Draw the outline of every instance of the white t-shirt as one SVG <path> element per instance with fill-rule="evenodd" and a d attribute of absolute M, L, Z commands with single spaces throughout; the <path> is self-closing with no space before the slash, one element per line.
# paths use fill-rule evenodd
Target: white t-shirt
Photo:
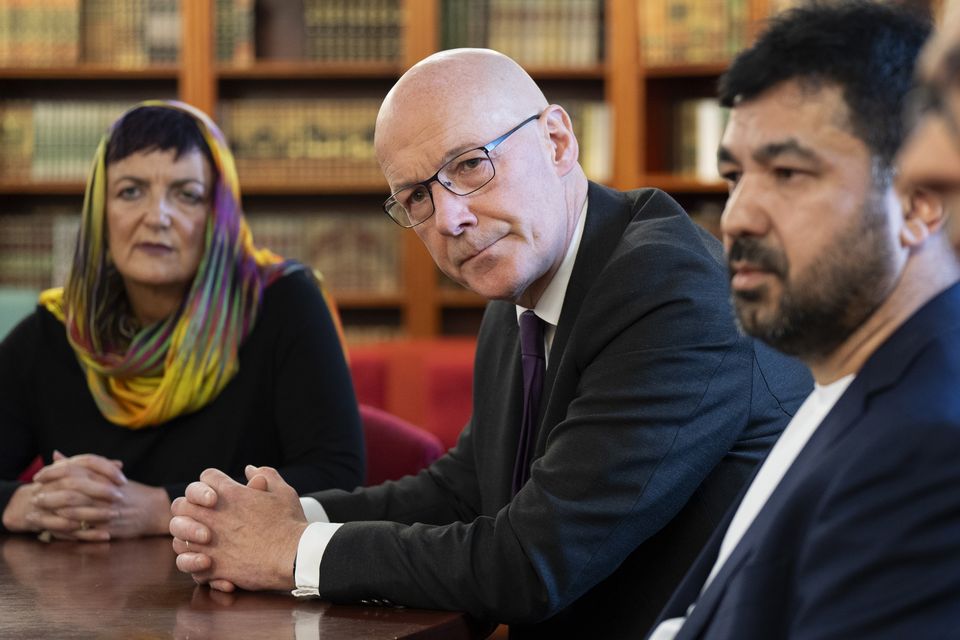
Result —
<path fill-rule="evenodd" d="M 854 379 L 855 375 L 851 374 L 825 386 L 815 385 L 814 390 L 803 403 L 771 450 L 744 496 L 726 532 L 715 563 L 701 591 L 701 595 L 716 576 L 785 474 L 824 419 Z M 693 603 L 684 617 L 671 618 L 661 623 L 650 636 L 648 640 L 673 640 L 694 608 Z"/>

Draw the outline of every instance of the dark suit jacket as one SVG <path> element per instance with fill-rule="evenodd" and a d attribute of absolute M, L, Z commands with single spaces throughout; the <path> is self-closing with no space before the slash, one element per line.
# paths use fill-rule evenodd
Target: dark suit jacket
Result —
<path fill-rule="evenodd" d="M 646 631 L 754 467 L 773 442 L 813 383 L 802 366 L 740 336 L 735 328 L 719 243 L 695 225 L 667 194 L 649 189 L 624 194 L 591 184 L 586 224 L 548 361 L 531 478 L 512 500 L 511 479 L 520 426 L 522 385 L 515 306 L 506 302 L 491 302 L 481 326 L 475 366 L 474 413 L 454 449 L 417 476 L 358 491 L 315 493 L 333 522 L 346 522 L 331 539 L 320 566 L 320 594 L 333 601 L 380 599 L 412 606 L 466 611 L 485 621 L 511 623 L 511 637 L 546 637 L 582 633 L 584 637 L 639 637 Z"/>
<path fill-rule="evenodd" d="M 818 428 L 692 612 L 677 639 L 903 639 L 960 638 L 960 284 L 929 302 L 876 351 Z M 662 618 L 679 617 L 696 598 L 715 560 L 725 526 L 721 526 L 664 611 Z"/>

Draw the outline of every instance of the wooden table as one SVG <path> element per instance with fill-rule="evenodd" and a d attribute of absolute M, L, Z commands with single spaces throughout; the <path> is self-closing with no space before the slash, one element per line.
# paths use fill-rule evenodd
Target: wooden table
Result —
<path fill-rule="evenodd" d="M 244 639 L 279 638 L 292 640 L 409 638 L 414 639 L 471 639 L 478 638 L 467 617 L 459 613 L 376 607 L 335 605 L 317 600 L 296 599 L 286 593 L 262 592 L 221 593 L 194 584 L 190 577 L 176 570 L 169 538 L 161 537 L 106 543 L 41 542 L 28 535 L 0 535 L 0 638 L 33 639 L 77 639 L 81 638 L 134 639 L 174 638 L 183 639 Z"/>

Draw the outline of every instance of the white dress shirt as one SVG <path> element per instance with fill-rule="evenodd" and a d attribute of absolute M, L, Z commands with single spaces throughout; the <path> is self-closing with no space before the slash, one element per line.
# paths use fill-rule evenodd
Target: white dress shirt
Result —
<path fill-rule="evenodd" d="M 297 587 L 291 592 L 296 596 L 319 596 L 319 571 L 325 549 L 342 523 L 331 523 L 322 505 L 315 498 L 303 497 L 300 501 L 309 525 L 300 538 L 296 559 L 294 576 Z M 587 207 L 587 199 L 585 199 L 580 212 L 578 222 L 565 255 L 558 270 L 540 298 L 534 310 L 535 314 L 546 323 L 544 332 L 547 362 L 570 278 L 584 230 Z M 524 311 L 525 307 L 517 306 L 517 318 Z"/>
<path fill-rule="evenodd" d="M 827 385 L 815 385 L 813 391 L 803 403 L 771 450 L 751 484 L 732 519 L 721 544 L 717 559 L 700 593 L 705 591 L 736 547 L 788 470 L 826 416 L 842 395 L 854 378 L 853 373 Z M 673 640 L 681 628 L 687 617 L 679 617 L 666 620 L 659 625 L 650 636 L 648 640 Z M 688 618 L 695 605 L 691 605 L 687 612 Z"/>

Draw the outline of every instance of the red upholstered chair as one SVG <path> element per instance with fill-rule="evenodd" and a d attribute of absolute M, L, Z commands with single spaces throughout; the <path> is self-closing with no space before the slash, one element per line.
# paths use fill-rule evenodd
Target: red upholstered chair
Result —
<path fill-rule="evenodd" d="M 20 475 L 17 479 L 23 482 L 30 482 L 36 472 L 40 470 L 43 466 L 43 462 L 42 458 L 38 456 Z"/>
<path fill-rule="evenodd" d="M 360 413 L 363 425 L 367 452 L 365 485 L 370 486 L 392 479 L 397 479 L 405 475 L 415 474 L 441 456 L 445 449 L 438 437 L 394 415 L 371 406 L 360 404 Z M 29 482 L 33 476 L 43 465 L 42 459 L 38 456 L 18 478 L 24 482 Z"/>
<path fill-rule="evenodd" d="M 446 449 L 453 447 L 472 410 L 472 393 L 473 361 L 476 343 L 471 338 L 436 338 L 432 339 L 409 339 L 351 346 L 349 361 L 358 402 L 382 409 L 438 436 Z"/>
<path fill-rule="evenodd" d="M 416 473 L 441 456 L 445 449 L 438 437 L 398 417 L 377 408 L 361 404 L 360 411 L 366 443 L 366 485 L 370 486 Z"/>

